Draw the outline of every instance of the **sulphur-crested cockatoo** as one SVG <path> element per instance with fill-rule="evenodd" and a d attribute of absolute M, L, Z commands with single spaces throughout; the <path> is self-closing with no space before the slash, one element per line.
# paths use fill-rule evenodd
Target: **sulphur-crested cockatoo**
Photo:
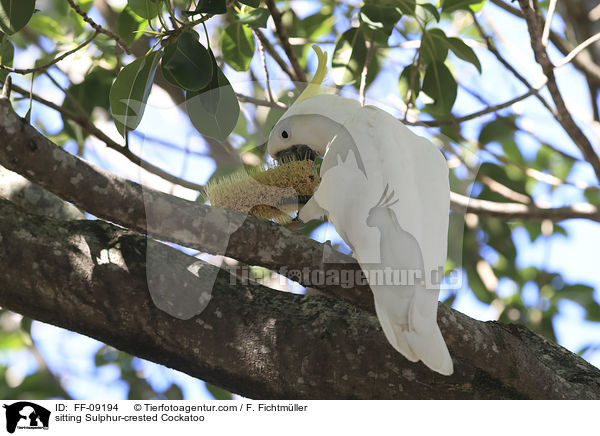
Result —
<path fill-rule="evenodd" d="M 352 251 L 364 272 L 374 295 L 376 312 L 386 338 L 392 346 L 410 361 L 421 361 L 431 369 L 445 375 L 453 373 L 453 363 L 436 321 L 440 282 L 446 258 L 450 195 L 447 163 L 441 152 L 428 140 L 415 134 L 387 112 L 372 106 L 361 106 L 357 101 L 334 95 L 318 95 L 318 89 L 326 71 L 326 57 L 317 46 L 313 46 L 319 58 L 319 67 L 312 82 L 272 129 L 267 146 L 268 153 L 277 159 L 292 154 L 301 159 L 323 157 L 320 172 L 322 180 L 317 190 L 300 211 L 299 218 L 303 221 L 326 216 Z"/>

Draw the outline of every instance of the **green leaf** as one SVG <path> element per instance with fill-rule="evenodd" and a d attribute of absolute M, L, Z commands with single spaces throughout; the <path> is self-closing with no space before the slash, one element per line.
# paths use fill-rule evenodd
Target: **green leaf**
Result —
<path fill-rule="evenodd" d="M 264 8 L 259 8 L 249 12 L 245 12 L 237 14 L 237 21 L 242 24 L 245 24 L 251 27 L 256 28 L 266 28 L 267 21 L 270 15 L 269 9 Z"/>
<path fill-rule="evenodd" d="M 440 21 L 441 17 L 439 12 L 435 6 L 429 3 L 419 3 L 419 6 L 423 8 L 433 15 L 432 16 L 436 19 L 436 23 Z"/>
<path fill-rule="evenodd" d="M 35 5 L 35 0 L 0 0 L 0 30 L 9 35 L 14 34 L 25 26 L 29 21 L 34 13 Z"/>
<path fill-rule="evenodd" d="M 544 172 L 547 172 L 563 180 L 567 178 L 570 173 L 575 162 L 574 159 L 558 152 L 549 145 L 543 142 L 542 143 L 542 147 L 540 147 L 537 153 L 535 161 L 534 168 Z"/>
<path fill-rule="evenodd" d="M 511 138 L 510 140 L 506 140 L 501 142 L 502 147 L 505 155 L 507 157 L 514 162 L 523 165 L 525 164 L 523 157 L 521 153 L 515 140 Z"/>
<path fill-rule="evenodd" d="M 594 288 L 590 286 L 581 284 L 576 284 L 572 285 L 565 285 L 561 290 L 556 292 L 555 296 L 558 300 L 563 299 L 568 299 L 578 303 L 584 307 L 594 302 Z"/>
<path fill-rule="evenodd" d="M 240 111 L 239 104 L 234 91 L 226 77 L 218 66 L 211 51 L 209 51 L 213 64 L 213 76 L 211 82 L 203 89 L 199 91 L 186 91 L 186 109 L 191 122 L 198 131 L 202 134 L 222 141 L 226 139 L 236 126 Z"/>
<path fill-rule="evenodd" d="M 487 289 L 479 274 L 474 266 L 466 268 L 467 275 L 468 285 L 477 299 L 482 302 L 486 304 L 491 304 L 494 299 L 494 295 Z"/>
<path fill-rule="evenodd" d="M 283 25 L 287 30 L 290 37 L 301 37 L 305 36 L 301 25 L 301 21 L 293 10 L 288 8 L 281 11 L 281 21 Z"/>
<path fill-rule="evenodd" d="M 206 383 L 206 387 L 207 389 L 214 398 L 214 399 L 219 400 L 230 400 L 233 398 L 231 393 L 221 388 L 216 386 L 209 383 Z"/>
<path fill-rule="evenodd" d="M 382 57 L 376 50 L 372 56 L 369 64 L 365 82 L 365 87 L 368 88 L 378 76 L 381 69 L 381 61 Z M 360 84 L 360 80 L 353 83 L 353 85 L 359 91 Z"/>
<path fill-rule="evenodd" d="M 197 9 L 193 11 L 188 11 L 184 14 L 189 15 L 196 15 L 201 13 L 212 14 L 225 14 L 227 11 L 227 4 L 226 0 L 200 0 Z"/>
<path fill-rule="evenodd" d="M 415 15 L 416 5 L 417 4 L 415 0 L 389 0 L 389 3 L 396 4 L 404 14 L 411 15 Z"/>
<path fill-rule="evenodd" d="M 0 64 L 7 66 L 12 67 L 13 63 L 14 53 L 14 46 L 7 36 L 1 33 L 0 38 Z M 4 70 L 0 70 L 0 81 L 4 82 L 9 73 Z"/>
<path fill-rule="evenodd" d="M 401 12 L 398 7 L 369 3 L 365 3 L 360 10 L 360 21 L 364 23 L 369 29 L 383 32 L 386 38 L 390 36 L 396 24 L 401 19 Z"/>
<path fill-rule="evenodd" d="M 55 41 L 65 41 L 65 32 L 63 28 L 56 20 L 46 15 L 36 14 L 33 15 L 28 24 L 28 28 L 39 34 L 47 37 Z"/>
<path fill-rule="evenodd" d="M 470 11 L 475 12 L 477 12 L 482 9 L 487 0 L 480 0 L 480 1 L 475 3 L 471 3 L 469 6 Z"/>
<path fill-rule="evenodd" d="M 503 117 L 497 116 L 495 119 L 484 125 L 480 132 L 478 141 L 481 145 L 485 145 L 491 142 L 496 142 L 501 143 L 514 138 L 515 129 L 513 124 L 508 120 L 504 119 Z"/>
<path fill-rule="evenodd" d="M 61 107 L 72 112 L 77 112 L 78 107 L 72 102 L 73 98 L 83 110 L 87 116 L 91 116 L 94 109 L 100 107 L 108 112 L 110 109 L 110 104 L 109 95 L 114 75 L 113 71 L 98 67 L 94 67 L 86 76 L 84 81 L 78 84 L 71 85 L 67 90 L 68 94 L 71 98 L 65 98 Z M 66 121 L 64 117 L 62 121 Z"/>
<path fill-rule="evenodd" d="M 178 385 L 173 383 L 163 394 L 166 399 L 171 400 L 182 400 L 183 398 L 183 393 L 181 389 Z"/>
<path fill-rule="evenodd" d="M 419 52 L 422 65 L 427 65 L 433 62 L 444 62 L 447 56 L 448 50 L 447 37 L 441 29 L 437 28 L 433 28 L 425 31 L 422 36 Z"/>
<path fill-rule="evenodd" d="M 483 6 L 486 0 L 441 0 L 442 13 L 448 13 L 453 12 L 459 10 L 463 10 L 475 12 L 479 11 Z"/>
<path fill-rule="evenodd" d="M 457 97 L 457 84 L 450 70 L 441 62 L 433 62 L 427 67 L 423 82 L 422 91 L 434 100 L 434 105 L 428 105 L 428 109 L 435 114 L 449 114 Z"/>
<path fill-rule="evenodd" d="M 221 48 L 224 59 L 235 71 L 247 71 L 255 51 L 255 47 L 251 29 L 237 22 L 228 25 L 221 34 Z"/>
<path fill-rule="evenodd" d="M 598 206 L 600 206 L 600 192 L 596 190 L 592 189 L 586 189 L 584 192 L 584 196 L 587 201 L 592 204 Z"/>
<path fill-rule="evenodd" d="M 323 35 L 331 33 L 336 19 L 333 13 L 333 11 L 324 7 L 317 13 L 300 20 L 299 24 L 305 37 L 310 40 L 314 40 Z"/>
<path fill-rule="evenodd" d="M 461 59 L 474 65 L 481 74 L 482 71 L 481 65 L 475 53 L 472 48 L 465 44 L 463 40 L 459 38 L 453 37 L 449 37 L 446 41 L 450 49 L 455 55 Z"/>
<path fill-rule="evenodd" d="M 162 51 L 156 51 L 137 59 L 122 69 L 118 75 L 111 88 L 109 96 L 111 113 L 118 131 L 121 135 L 125 137 L 127 131 L 135 130 L 141 121 L 150 92 L 158 63 L 162 55 Z"/>
<path fill-rule="evenodd" d="M 142 35 L 141 33 L 135 31 L 143 30 L 141 26 L 145 27 L 146 21 L 138 15 L 133 12 L 129 7 L 125 7 L 119 15 L 117 22 L 117 32 L 122 39 L 128 44 L 132 43 Z"/>
<path fill-rule="evenodd" d="M 239 0 L 240 2 L 241 3 L 247 5 L 251 7 L 256 8 L 260 5 L 260 0 Z"/>
<path fill-rule="evenodd" d="M 351 28 L 341 35 L 336 44 L 332 61 L 332 73 L 334 81 L 337 85 L 343 85 L 355 83 L 359 83 L 363 68 L 365 64 L 367 51 L 366 43 L 363 34 L 359 28 Z"/>
<path fill-rule="evenodd" d="M 414 103 L 421 89 L 421 82 L 419 70 L 416 66 L 411 64 L 405 67 L 400 76 L 398 85 L 400 94 L 404 102 L 408 103 L 410 99 L 410 101 Z M 410 90 L 410 96 L 408 95 Z"/>
<path fill-rule="evenodd" d="M 163 74 L 168 81 L 186 90 L 197 91 L 207 86 L 212 79 L 213 71 L 213 66 L 212 59 L 207 49 L 197 40 L 197 36 L 190 32 L 182 32 L 175 43 L 168 45 L 165 49 L 161 64 Z"/>
<path fill-rule="evenodd" d="M 147 19 L 151 19 L 157 16 L 162 6 L 162 2 L 156 2 L 152 0 L 127 0 L 127 2 L 132 11 L 140 17 Z"/>
<path fill-rule="evenodd" d="M 525 185 L 527 179 L 524 173 L 520 170 L 514 171 L 510 171 L 511 166 L 499 165 L 489 162 L 484 162 L 480 167 L 478 175 L 483 176 L 487 176 L 492 179 L 500 182 L 512 190 L 519 193 L 527 196 L 527 193 Z M 506 198 L 484 185 L 483 189 L 478 198 L 491 201 L 506 202 Z"/>

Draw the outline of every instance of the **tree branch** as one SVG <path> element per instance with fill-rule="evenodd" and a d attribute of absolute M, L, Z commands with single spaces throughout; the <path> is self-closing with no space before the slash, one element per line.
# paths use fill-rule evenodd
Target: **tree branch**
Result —
<path fill-rule="evenodd" d="M 128 54 L 132 55 L 133 53 L 131 49 L 120 36 L 113 32 L 103 27 L 98 24 L 93 20 L 72 0 L 67 0 L 72 9 L 78 14 L 93 28 L 98 32 L 106 35 L 112 39 Z"/>
<path fill-rule="evenodd" d="M 541 40 L 541 34 L 540 30 L 541 18 L 536 10 L 530 2 L 533 0 L 519 0 L 522 12 L 527 24 L 530 36 L 531 43 L 536 59 L 547 79 L 547 86 L 550 93 L 556 106 L 556 118 L 581 152 L 587 162 L 591 164 L 598 180 L 600 183 L 600 158 L 596 153 L 588 139 L 574 121 L 563 99 L 554 76 L 554 66 L 550 60 Z"/>
<path fill-rule="evenodd" d="M 330 246 L 294 233 L 280 225 L 236 212 L 203 205 L 156 191 L 123 179 L 109 172 L 99 169 L 55 145 L 15 114 L 7 100 L 0 98 L 0 137 L 10 137 L 12 142 L 0 144 L 0 164 L 39 184 L 60 197 L 99 217 L 156 238 L 214 254 L 222 254 L 239 260 L 247 264 L 271 268 L 304 285 L 317 287 L 296 272 L 306 268 L 325 272 L 340 270 L 340 265 L 355 271 L 360 270 L 354 260 L 333 250 Z M 551 209 L 543 209 L 528 205 L 474 200 L 453 194 L 452 209 L 460 211 L 468 210 L 483 216 L 493 216 L 506 219 L 552 219 L 585 218 L 600 222 L 600 214 L 597 207 L 590 205 Z M 373 306 L 367 286 L 348 289 L 339 280 L 326 288 L 330 294 L 370 310 Z M 287 265 L 287 271 L 279 271 L 280 265 Z M 227 230 L 228 222 L 234 229 Z"/>
<path fill-rule="evenodd" d="M 546 100 L 541 95 L 538 90 L 531 85 L 528 80 L 519 73 L 501 54 L 495 45 L 491 37 L 486 34 L 476 17 L 475 14 L 472 14 L 473 20 L 480 34 L 485 41 L 487 49 L 496 57 L 498 61 L 518 79 L 522 83 L 531 91 L 535 90 L 534 94 L 547 110 L 554 115 L 556 115 L 556 110 L 550 106 Z"/>
<path fill-rule="evenodd" d="M 296 81 L 306 83 L 307 79 L 305 72 L 300 65 L 298 60 L 289 41 L 289 37 L 286 29 L 281 20 L 281 14 L 277 8 L 273 0 L 265 0 L 265 4 L 269 10 L 274 23 L 277 35 L 295 73 Z"/>
<path fill-rule="evenodd" d="M 600 210 L 597 206 L 587 203 L 576 204 L 571 206 L 556 208 L 543 208 L 533 205 L 527 205 L 519 203 L 501 203 L 471 198 L 452 192 L 451 197 L 452 210 L 458 212 L 468 212 L 476 214 L 482 217 L 493 217 L 505 220 L 533 220 L 540 221 L 545 219 L 549 219 L 553 221 L 558 221 L 575 218 L 584 218 L 600 222 Z"/>
<path fill-rule="evenodd" d="M 575 57 L 589 46 L 594 43 L 600 40 L 600 33 L 598 33 L 587 39 L 580 44 L 565 56 L 564 58 L 557 62 L 555 67 L 558 68 L 563 66 L 571 62 Z"/>
<path fill-rule="evenodd" d="M 538 93 L 541 88 L 546 85 L 544 84 L 537 88 L 532 88 L 525 93 L 501 104 L 491 105 L 479 111 L 466 115 L 454 118 L 454 119 L 411 122 L 402 120 L 403 123 L 410 125 L 420 125 L 424 124 L 429 127 L 438 127 L 460 123 L 467 121 L 492 113 L 496 112 L 509 107 L 518 102 Z"/>
<path fill-rule="evenodd" d="M 131 354 L 177 369 L 251 398 L 290 399 L 388 398 L 392 399 L 439 398 L 455 399 L 478 398 L 600 398 L 600 372 L 582 359 L 521 326 L 479 322 L 441 305 L 438 320 L 454 358 L 455 374 L 445 377 L 431 371 L 421 364 L 409 362 L 389 346 L 374 316 L 345 303 L 323 296 L 303 296 L 274 291 L 251 282 L 239 283 L 223 271 L 219 272 L 211 289 L 206 289 L 206 282 L 215 278 L 216 268 L 167 246 L 101 221 L 63 221 L 27 214 L 7 201 L 0 200 L 0 276 L 0 305 L 33 318 L 93 337 Z M 198 293 L 210 292 L 210 304 L 187 320 L 175 318 L 158 309 L 155 302 L 164 307 L 160 294 L 173 302 L 187 289 L 197 298 Z M 158 277 L 167 276 L 162 288 Z"/>
<path fill-rule="evenodd" d="M 10 72 L 23 75 L 28 74 L 34 72 L 38 72 L 43 71 L 47 69 L 61 61 L 72 54 L 78 51 L 87 45 L 95 39 L 99 32 L 96 30 L 93 34 L 73 49 L 66 52 L 49 62 L 43 65 L 37 67 L 26 69 L 22 69 L 14 68 L 4 65 L 0 64 L 0 70 L 4 70 Z"/>
<path fill-rule="evenodd" d="M 288 75 L 292 82 L 296 82 L 299 80 L 295 75 L 294 71 L 291 70 L 287 64 L 281 57 L 277 52 L 271 43 L 262 32 L 260 29 L 255 29 L 255 33 L 257 37 L 260 41 L 267 52 L 279 66 L 282 70 L 282 71 Z"/>
<path fill-rule="evenodd" d="M 276 101 L 270 101 L 259 99 L 254 97 L 248 96 L 238 93 L 236 93 L 236 97 L 237 97 L 239 101 L 244 102 L 250 103 L 258 106 L 262 106 L 287 110 L 288 106 L 282 102 Z"/>
<path fill-rule="evenodd" d="M 189 189 L 198 191 L 203 190 L 203 186 L 186 180 L 173 175 L 150 163 L 139 157 L 129 149 L 119 144 L 99 129 L 83 114 L 75 114 L 61 106 L 47 100 L 42 97 L 21 88 L 15 85 L 11 85 L 11 89 L 22 95 L 27 96 L 31 95 L 32 99 L 41 103 L 48 107 L 57 111 L 65 118 L 73 121 L 89 133 L 97 138 L 104 143 L 107 147 L 120 153 L 130 161 L 145 170 L 160 177 L 169 182 Z"/>
<path fill-rule="evenodd" d="M 600 66 L 595 64 L 589 55 L 585 56 L 585 51 L 578 56 L 575 57 L 572 62 L 575 67 L 585 75 L 587 80 L 600 88 Z M 564 56 L 565 56 L 573 49 L 569 47 L 570 44 L 554 31 L 550 30 L 549 33 L 549 39 Z M 523 15 L 520 10 L 511 6 L 500 0 L 490 0 L 492 3 L 519 18 L 523 18 Z"/>

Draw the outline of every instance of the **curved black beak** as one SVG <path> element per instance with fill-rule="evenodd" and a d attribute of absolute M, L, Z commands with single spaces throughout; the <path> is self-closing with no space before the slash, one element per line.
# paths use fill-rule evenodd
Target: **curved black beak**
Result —
<path fill-rule="evenodd" d="M 317 156 L 314 150 L 307 146 L 308 145 L 300 144 L 298 145 L 294 145 L 284 150 L 282 150 L 275 154 L 275 158 L 280 161 L 285 160 L 316 160 Z"/>

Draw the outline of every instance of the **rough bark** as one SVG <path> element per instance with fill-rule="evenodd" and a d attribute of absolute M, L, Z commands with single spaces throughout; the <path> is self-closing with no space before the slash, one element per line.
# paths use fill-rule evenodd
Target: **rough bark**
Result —
<path fill-rule="evenodd" d="M 6 200 L 0 201 L 0 305 L 28 316 L 93 337 L 129 353 L 169 366 L 252 398 L 306 399 L 329 398 L 442 398 L 453 399 L 476 398 L 600 398 L 600 372 L 582 359 L 521 326 L 479 322 L 441 305 L 439 321 L 454 358 L 455 375 L 445 377 L 431 371 L 421 364 L 408 362 L 390 347 L 372 314 L 342 301 L 325 296 L 303 296 L 275 291 L 253 283 L 234 283 L 226 272 L 219 271 L 208 306 L 199 314 L 187 320 L 174 318 L 156 307 L 148 288 L 148 246 L 152 247 L 153 262 L 169 272 L 169 287 L 174 293 L 187 289 L 200 289 L 216 268 L 204 263 L 198 266 L 196 275 L 189 273 L 189 264 L 199 264 L 198 260 L 143 236 L 101 221 L 64 221 L 28 214 Z"/>

